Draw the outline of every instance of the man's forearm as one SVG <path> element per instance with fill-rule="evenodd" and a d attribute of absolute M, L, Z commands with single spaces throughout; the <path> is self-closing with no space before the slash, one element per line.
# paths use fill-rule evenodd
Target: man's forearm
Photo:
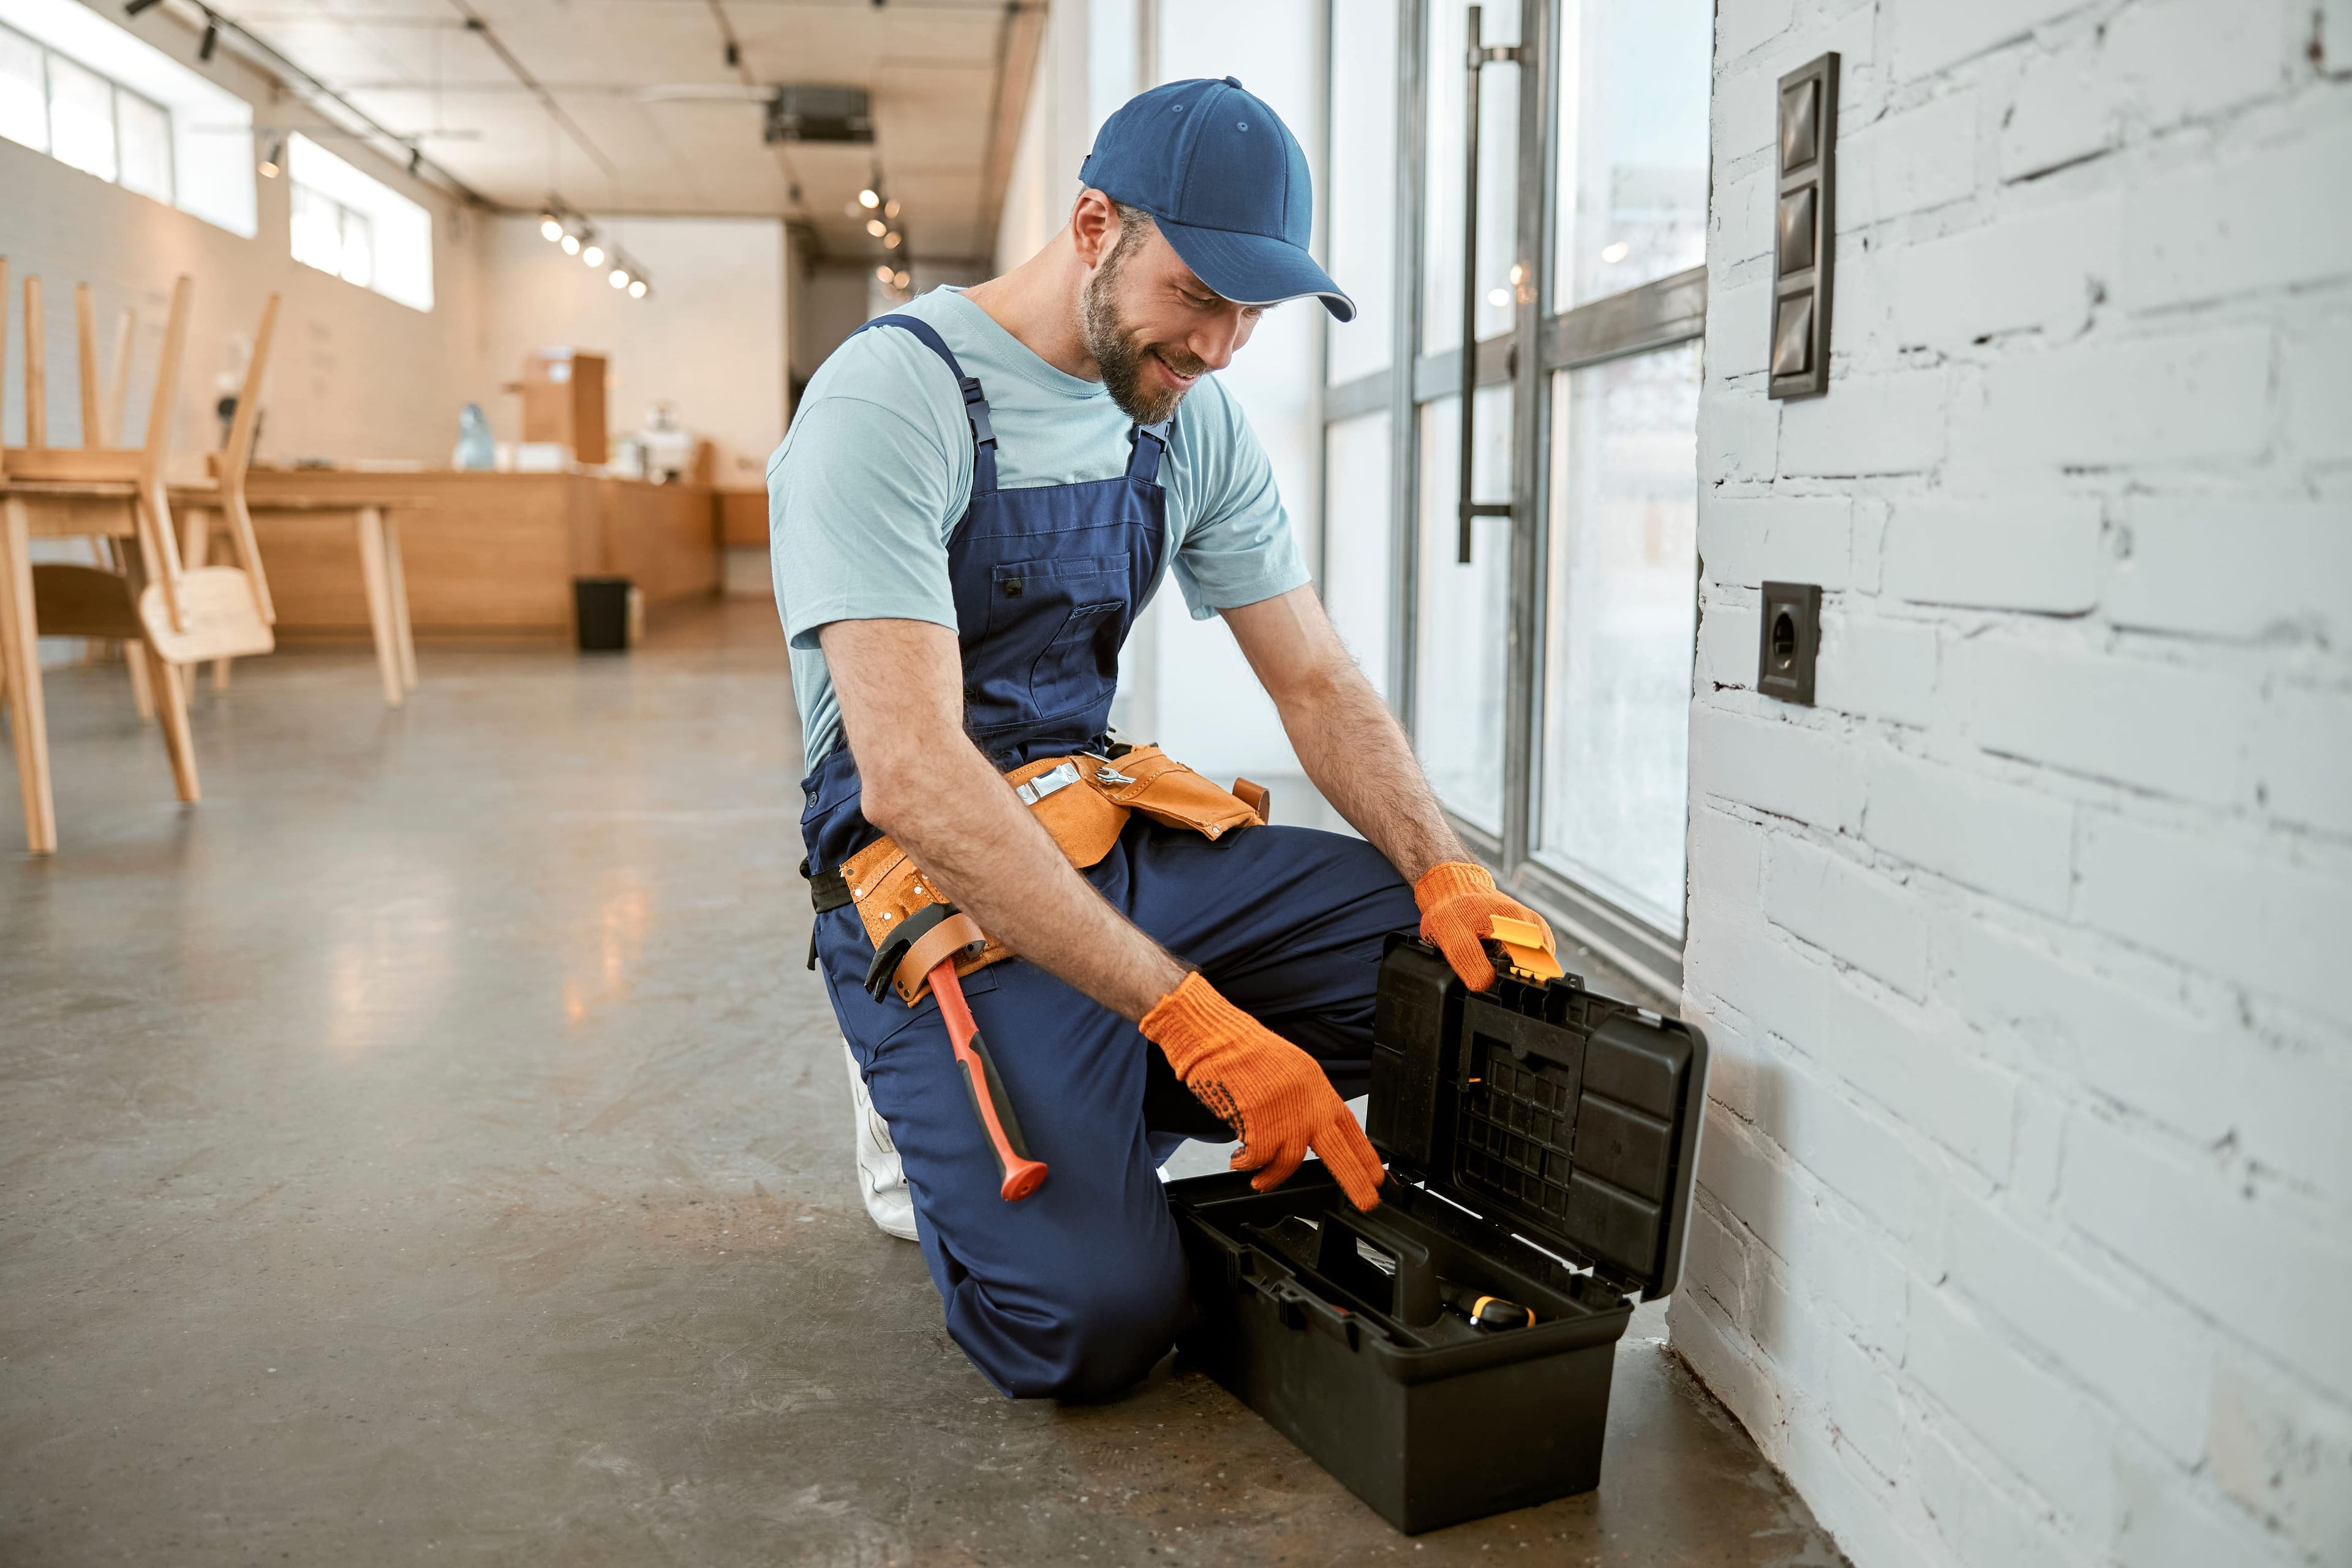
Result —
<path fill-rule="evenodd" d="M 1440 862 L 1470 858 L 1448 823 L 1398 722 L 1371 686 L 1350 663 L 1299 686 L 1282 705 L 1283 722 L 1308 779 L 1346 821 L 1384 854 L 1410 883 Z"/>
<path fill-rule="evenodd" d="M 890 802 L 882 818 L 874 818 L 983 931 L 1086 994 L 1135 1021 L 1182 981 L 1184 968 L 1100 898 L 978 751 L 966 743 L 936 749 L 960 754 L 938 760 L 934 775 Z"/>

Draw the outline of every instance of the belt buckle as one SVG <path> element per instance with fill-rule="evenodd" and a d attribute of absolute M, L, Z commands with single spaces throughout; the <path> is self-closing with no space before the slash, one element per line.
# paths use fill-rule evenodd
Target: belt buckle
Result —
<path fill-rule="evenodd" d="M 1015 794 L 1024 804 L 1034 806 L 1046 797 L 1065 788 L 1081 782 L 1081 774 L 1075 762 L 1066 761 L 1043 774 L 1016 787 Z"/>

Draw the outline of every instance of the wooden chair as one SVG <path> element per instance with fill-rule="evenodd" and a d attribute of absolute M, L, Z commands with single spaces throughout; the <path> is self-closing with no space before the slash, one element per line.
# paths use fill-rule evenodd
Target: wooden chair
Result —
<path fill-rule="evenodd" d="M 273 626 L 277 616 L 261 564 L 245 486 L 257 431 L 260 394 L 280 298 L 274 293 L 266 300 L 225 451 L 218 456 L 215 473 L 204 481 L 186 480 L 170 485 L 167 499 L 183 518 L 182 540 L 184 563 L 191 568 L 204 568 L 208 563 L 212 538 L 216 528 L 226 532 L 236 559 L 251 575 L 261 619 Z M 227 685 L 229 659 L 212 662 L 215 689 Z"/>
<path fill-rule="evenodd" d="M 147 663 L 180 800 L 192 803 L 201 796 L 180 671 L 192 662 L 268 652 L 273 646 L 257 557 L 240 541 L 240 566 L 184 568 L 169 508 L 167 477 L 172 418 L 193 285 L 184 275 L 175 284 L 142 447 L 47 447 L 38 279 L 26 279 L 26 447 L 0 452 L 0 668 L 5 674 L 29 847 L 37 854 L 54 852 L 57 826 L 47 763 L 44 697 L 36 644 L 40 634 L 105 637 L 134 645 Z M 30 562 L 29 538 L 108 535 L 121 568 Z M 94 355 L 85 354 L 85 421 L 95 419 Z M 5 261 L 0 258 L 0 300 L 5 299 Z"/>

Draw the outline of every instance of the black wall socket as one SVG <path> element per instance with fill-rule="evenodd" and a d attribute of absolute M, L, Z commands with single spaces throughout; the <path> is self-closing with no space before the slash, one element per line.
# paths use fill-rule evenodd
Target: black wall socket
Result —
<path fill-rule="evenodd" d="M 1814 703 L 1816 658 L 1820 642 L 1821 587 L 1812 584 L 1768 582 L 1763 584 L 1758 689 L 1762 694 L 1809 707 Z"/>

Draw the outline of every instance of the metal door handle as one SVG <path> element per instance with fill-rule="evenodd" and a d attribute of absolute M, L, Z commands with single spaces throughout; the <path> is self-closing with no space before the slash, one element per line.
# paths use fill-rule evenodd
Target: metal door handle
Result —
<path fill-rule="evenodd" d="M 1463 260 L 1457 542 L 1457 563 L 1467 564 L 1472 561 L 1473 519 L 1482 516 L 1511 516 L 1510 502 L 1478 503 L 1473 500 L 1474 405 L 1476 371 L 1476 308 L 1475 267 L 1477 248 L 1481 68 L 1488 63 L 1518 63 L 1524 55 L 1520 46 L 1482 44 L 1482 5 L 1467 7 L 1465 167 L 1464 193 L 1465 224 Z"/>

